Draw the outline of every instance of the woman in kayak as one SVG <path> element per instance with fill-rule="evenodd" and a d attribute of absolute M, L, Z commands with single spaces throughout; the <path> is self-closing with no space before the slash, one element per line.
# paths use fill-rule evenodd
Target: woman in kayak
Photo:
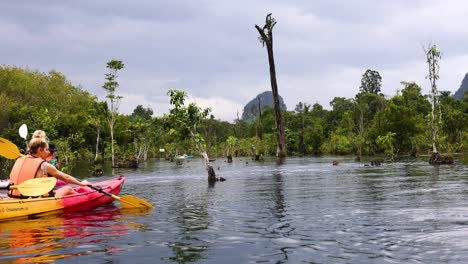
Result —
<path fill-rule="evenodd" d="M 57 150 L 56 145 L 50 142 L 49 143 L 49 150 L 50 154 L 49 155 L 45 160 L 53 165 L 58 169 L 60 170 L 60 159 L 59 159 Z M 45 138 L 47 142 L 48 141 L 49 141 L 48 137 L 47 137 L 45 132 L 42 130 L 37 130 L 32 134 L 32 138 Z M 29 151 L 30 150 L 26 151 L 29 152 Z"/>
<path fill-rule="evenodd" d="M 46 159 L 46 161 L 53 165 L 58 169 L 60 170 L 60 158 L 59 160 L 57 149 L 55 144 L 51 143 L 49 143 L 49 150 L 50 154 L 49 155 Z"/>
<path fill-rule="evenodd" d="M 47 140 L 48 140 L 48 136 L 47 138 L 45 131 L 41 130 L 37 130 L 32 134 L 32 138 L 40 138 L 42 137 L 46 139 Z"/>
<path fill-rule="evenodd" d="M 42 137 L 33 137 L 29 144 L 29 154 L 17 159 L 10 174 L 10 184 L 20 184 L 29 179 L 41 177 L 46 177 L 49 175 L 71 184 L 82 186 L 86 186 L 90 184 L 87 180 L 81 181 L 81 182 L 74 177 L 58 170 L 56 167 L 49 163 L 45 162 L 45 159 L 50 155 L 49 146 L 46 136 Z M 54 196 L 59 197 L 77 193 L 69 186 L 65 186 L 55 191 Z M 21 195 L 17 189 L 11 189 L 8 194 L 10 197 L 19 198 L 28 198 Z"/>

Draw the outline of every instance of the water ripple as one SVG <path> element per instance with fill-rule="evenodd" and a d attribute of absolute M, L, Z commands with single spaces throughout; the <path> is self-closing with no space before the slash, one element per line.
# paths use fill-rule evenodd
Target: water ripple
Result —
<path fill-rule="evenodd" d="M 118 172 L 128 177 L 121 193 L 138 196 L 154 204 L 156 209 L 148 212 L 126 211 L 115 205 L 86 213 L 74 214 L 26 221 L 27 225 L 22 226 L 0 223 L 0 262 L 23 260 L 31 262 L 51 261 L 55 262 L 110 263 L 114 262 L 153 263 L 284 263 L 464 263 L 468 257 L 468 209 L 467 205 L 468 167 L 462 163 L 438 168 L 430 166 L 425 161 L 385 163 L 378 167 L 367 167 L 362 163 L 355 163 L 352 157 L 322 157 L 318 158 L 289 158 L 280 166 L 274 160 L 258 163 L 245 159 L 236 159 L 229 164 L 218 158 L 213 164 L 218 175 L 227 178 L 226 182 L 218 183 L 213 187 L 208 186 L 206 172 L 200 159 L 195 159 L 180 166 L 165 161 L 149 162 L 136 171 L 126 170 Z M 331 164 L 336 158 L 341 162 L 337 167 Z"/>

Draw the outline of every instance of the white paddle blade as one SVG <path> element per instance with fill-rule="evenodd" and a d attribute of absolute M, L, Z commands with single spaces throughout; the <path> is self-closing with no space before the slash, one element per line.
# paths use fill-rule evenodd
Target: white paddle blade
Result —
<path fill-rule="evenodd" d="M 27 136 L 28 130 L 26 124 L 22 124 L 19 129 L 19 131 L 20 137 L 26 140 L 27 140 Z"/>

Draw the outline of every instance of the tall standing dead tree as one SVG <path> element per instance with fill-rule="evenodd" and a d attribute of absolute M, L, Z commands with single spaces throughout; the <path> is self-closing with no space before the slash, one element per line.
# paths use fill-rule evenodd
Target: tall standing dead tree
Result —
<path fill-rule="evenodd" d="M 259 39 L 263 46 L 267 48 L 270 70 L 270 78 L 272 91 L 274 102 L 275 119 L 276 123 L 277 137 L 277 148 L 276 155 L 278 158 L 282 158 L 286 156 L 285 131 L 284 123 L 282 119 L 281 113 L 279 96 L 274 59 L 273 52 L 273 28 L 276 24 L 276 20 L 271 15 L 271 13 L 266 16 L 265 24 L 262 28 L 257 25 L 254 26 L 258 31 L 260 35 Z"/>
<path fill-rule="evenodd" d="M 426 56 L 429 72 L 426 78 L 430 79 L 431 87 L 431 115 L 432 137 L 432 142 L 433 152 L 429 161 L 429 163 L 434 164 L 449 164 L 453 163 L 453 158 L 449 156 L 441 156 L 437 147 L 437 143 L 438 139 L 437 134 L 438 130 L 438 126 L 442 119 L 442 115 L 439 103 L 439 92 L 437 88 L 436 82 L 439 78 L 439 68 L 440 70 L 439 61 L 441 58 L 441 52 L 437 49 L 436 45 L 429 45 L 427 49 L 424 49 Z"/>
<path fill-rule="evenodd" d="M 436 144 L 438 128 L 437 123 L 440 122 L 436 112 L 438 108 L 438 97 L 439 99 L 438 90 L 436 85 L 436 81 L 440 78 L 438 73 L 440 67 L 438 62 L 441 58 L 441 53 L 437 49 L 435 45 L 433 45 L 426 49 L 425 50 L 429 71 L 427 77 L 430 81 L 431 85 L 431 115 L 432 135 L 432 139 L 433 153 L 438 153 L 438 149 Z"/>

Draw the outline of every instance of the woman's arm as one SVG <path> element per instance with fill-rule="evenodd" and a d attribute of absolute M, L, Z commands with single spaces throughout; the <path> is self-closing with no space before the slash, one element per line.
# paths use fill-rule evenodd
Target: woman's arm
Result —
<path fill-rule="evenodd" d="M 63 172 L 59 171 L 56 167 L 49 163 L 44 163 L 47 173 L 58 179 L 62 180 L 68 183 L 81 186 L 86 186 L 90 184 L 87 180 L 81 181 L 78 180 L 74 177 L 70 175 Z"/>

